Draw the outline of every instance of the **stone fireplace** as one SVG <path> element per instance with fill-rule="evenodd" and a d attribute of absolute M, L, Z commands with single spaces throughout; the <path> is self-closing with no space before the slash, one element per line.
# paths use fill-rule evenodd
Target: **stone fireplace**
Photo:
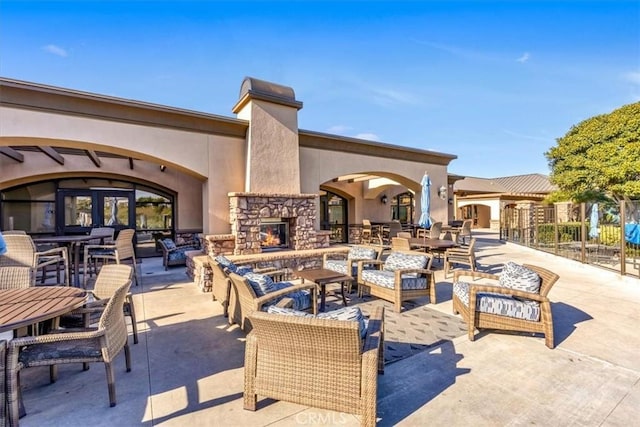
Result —
<path fill-rule="evenodd" d="M 277 194 L 255 193 L 229 193 L 231 233 L 235 238 L 235 245 L 234 254 L 240 255 L 260 253 L 265 250 L 282 250 L 286 249 L 295 250 L 313 249 L 317 246 L 315 225 L 317 216 L 316 209 L 316 194 Z"/>

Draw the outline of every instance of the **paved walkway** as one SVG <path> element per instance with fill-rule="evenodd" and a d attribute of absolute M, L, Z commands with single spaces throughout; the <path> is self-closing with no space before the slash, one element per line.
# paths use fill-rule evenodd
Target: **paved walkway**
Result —
<path fill-rule="evenodd" d="M 625 426 L 637 423 L 640 416 L 640 280 L 624 278 L 609 272 L 510 244 L 502 244 L 494 234 L 476 233 L 480 237 L 478 257 L 483 269 L 492 271 L 508 260 L 542 265 L 560 274 L 560 280 L 551 291 L 555 324 L 556 349 L 549 351 L 541 337 L 482 332 L 471 343 L 465 335 L 434 348 L 390 365 L 379 379 L 378 417 L 380 426 L 401 425 L 483 426 L 524 425 Z M 240 426 L 359 425 L 356 417 L 309 408 L 284 402 L 263 401 L 256 412 L 242 410 L 244 335 L 235 327 L 229 327 L 222 316 L 219 304 L 211 301 L 211 294 L 201 294 L 178 267 L 164 273 L 158 259 L 145 259 L 142 265 L 143 285 L 134 289 L 141 341 L 132 347 L 133 371 L 125 374 L 123 355 L 116 362 L 117 407 L 109 409 L 104 369 L 97 363 L 84 373 L 79 365 L 61 366 L 57 383 L 49 385 L 47 368 L 31 368 L 23 372 L 24 399 L 28 415 L 20 421 L 22 426 L 122 426 L 145 425 L 180 426 Z M 437 274 L 439 303 L 428 307 L 451 314 L 451 286 L 440 270 Z"/>

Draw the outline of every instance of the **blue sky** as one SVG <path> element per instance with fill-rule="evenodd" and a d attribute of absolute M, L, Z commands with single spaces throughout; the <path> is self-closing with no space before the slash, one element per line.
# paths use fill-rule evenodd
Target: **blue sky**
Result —
<path fill-rule="evenodd" d="M 448 172 L 471 176 L 492 177 L 549 172 L 544 152 L 578 122 L 640 100 L 640 1 L 499 1 L 495 2 L 379 1 L 320 2 L 116 1 L 41 2 L 0 0 L 0 76 L 233 117 L 231 109 L 237 100 L 241 82 L 246 75 L 293 87 L 304 107 L 299 113 L 299 128 L 454 154 L 459 158 L 451 163 Z"/>

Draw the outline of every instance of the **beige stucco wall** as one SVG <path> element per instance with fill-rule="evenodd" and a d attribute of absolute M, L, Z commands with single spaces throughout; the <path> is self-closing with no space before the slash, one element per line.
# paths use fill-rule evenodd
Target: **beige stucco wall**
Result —
<path fill-rule="evenodd" d="M 421 208 L 420 199 L 421 189 L 420 182 L 425 172 L 429 173 L 432 184 L 431 189 L 431 216 L 437 221 L 448 222 L 448 212 L 447 201 L 437 197 L 437 189 L 447 183 L 447 173 L 446 166 L 361 155 L 336 151 L 329 151 L 312 148 L 300 147 L 301 192 L 305 193 L 317 192 L 320 185 L 326 182 L 328 187 L 334 184 L 330 183 L 334 177 L 356 173 L 371 174 L 387 177 L 407 187 L 416 193 L 416 210 L 418 216 Z M 369 218 L 374 221 L 390 221 L 390 207 L 380 203 L 378 197 L 363 200 L 362 206 L 356 209 L 355 218 L 350 218 L 350 222 L 358 222 L 365 218 Z M 396 194 L 388 193 L 389 197 Z"/>
<path fill-rule="evenodd" d="M 244 192 L 295 194 L 300 193 L 300 174 L 298 156 L 298 133 L 297 108 L 254 99 L 247 103 L 242 110 L 238 112 L 238 118 L 250 121 L 247 139 L 247 169 Z"/>
<path fill-rule="evenodd" d="M 99 119 L 4 107 L 0 107 L 2 145 L 49 145 L 80 147 L 85 143 L 92 144 L 94 150 L 119 153 L 153 161 L 164 162 L 185 172 L 205 179 L 209 173 L 208 153 L 209 135 L 205 134 L 151 126 L 146 126 Z M 45 139 L 39 144 L 33 142 L 39 138 Z"/>

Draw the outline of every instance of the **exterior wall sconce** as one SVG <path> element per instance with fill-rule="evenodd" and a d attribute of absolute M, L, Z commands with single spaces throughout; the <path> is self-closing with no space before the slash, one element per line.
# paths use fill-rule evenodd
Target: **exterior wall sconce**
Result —
<path fill-rule="evenodd" d="M 442 200 L 446 200 L 447 198 L 447 189 L 445 186 L 441 186 L 438 191 L 438 195 Z"/>
<path fill-rule="evenodd" d="M 383 194 L 380 199 L 381 203 L 386 204 L 387 204 L 388 200 L 387 196 L 385 195 L 387 194 Z"/>
<path fill-rule="evenodd" d="M 166 166 L 164 165 L 160 165 L 160 171 L 163 172 L 166 170 Z"/>

